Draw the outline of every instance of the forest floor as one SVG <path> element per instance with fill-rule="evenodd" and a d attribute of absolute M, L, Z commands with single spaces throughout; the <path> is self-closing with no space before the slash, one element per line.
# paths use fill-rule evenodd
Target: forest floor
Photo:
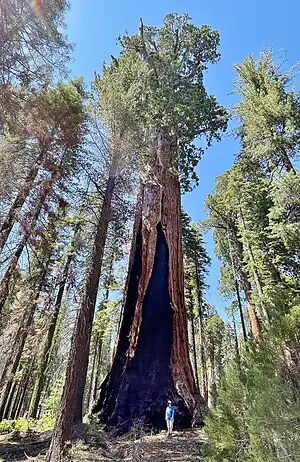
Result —
<path fill-rule="evenodd" d="M 132 462 L 148 461 L 155 462 L 195 462 L 202 461 L 201 452 L 201 448 L 205 441 L 204 433 L 198 430 L 179 432 L 174 432 L 172 437 L 168 438 L 165 432 L 151 435 L 147 434 L 138 434 L 133 433 L 116 438 L 114 438 L 101 430 L 96 433 L 95 430 L 89 435 L 87 444 L 80 442 L 74 445 L 69 452 L 67 460 L 77 462 L 119 462 L 123 461 Z M 47 432 L 39 433 L 34 432 L 20 437 L 18 441 L 12 441 L 10 435 L 0 436 L 0 461 L 32 460 L 34 462 L 42 462 L 50 441 L 51 432 Z"/>

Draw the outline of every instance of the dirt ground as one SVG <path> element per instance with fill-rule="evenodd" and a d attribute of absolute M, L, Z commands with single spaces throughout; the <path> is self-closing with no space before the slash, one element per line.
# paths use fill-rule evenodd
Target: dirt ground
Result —
<path fill-rule="evenodd" d="M 126 435 L 122 437 L 114 438 L 101 430 L 93 430 L 88 436 L 87 443 L 79 442 L 70 449 L 67 460 L 77 462 L 81 461 L 92 462 L 119 462 L 123 461 L 132 462 L 148 461 L 155 462 L 195 462 L 202 461 L 201 454 L 201 448 L 205 440 L 202 432 L 198 430 L 179 432 L 174 432 L 172 437 L 168 438 L 165 432 L 152 435 L 132 432 L 130 435 Z M 0 436 L 0 461 L 4 461 L 31 460 L 37 462 L 42 462 L 51 438 L 50 432 L 39 433 L 34 433 L 24 436 L 18 441 L 11 441 L 9 436 Z"/>

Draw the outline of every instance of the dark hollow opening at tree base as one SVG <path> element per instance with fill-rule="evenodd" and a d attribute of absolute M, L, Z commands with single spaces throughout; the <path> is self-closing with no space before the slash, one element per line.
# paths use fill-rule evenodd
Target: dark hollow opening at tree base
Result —
<path fill-rule="evenodd" d="M 130 277 L 118 347 L 111 371 L 102 385 L 100 396 L 94 407 L 93 412 L 100 412 L 100 421 L 119 428 L 120 432 L 126 432 L 133 426 L 135 421 L 140 420 L 158 429 L 166 428 L 165 411 L 168 398 L 174 402 L 176 411 L 175 428 L 187 428 L 191 426 L 192 415 L 185 403 L 176 390 L 172 377 L 171 362 L 173 323 L 173 311 L 170 301 L 168 282 L 169 270 L 169 253 L 167 243 L 161 225 L 157 225 L 157 241 L 153 269 L 142 307 L 142 318 L 137 348 L 135 355 L 132 359 L 126 355 L 129 345 L 129 334 L 137 299 L 139 281 L 142 262 L 142 243 L 140 230 L 138 235 L 134 261 Z M 126 343 L 126 352 L 124 348 Z"/>

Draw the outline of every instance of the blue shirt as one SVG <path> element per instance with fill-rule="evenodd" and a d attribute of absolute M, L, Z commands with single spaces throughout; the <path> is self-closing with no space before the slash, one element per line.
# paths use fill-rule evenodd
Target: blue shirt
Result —
<path fill-rule="evenodd" d="M 168 406 L 166 409 L 166 420 L 173 420 L 174 418 L 174 412 L 175 414 L 174 407 L 169 405 Z"/>

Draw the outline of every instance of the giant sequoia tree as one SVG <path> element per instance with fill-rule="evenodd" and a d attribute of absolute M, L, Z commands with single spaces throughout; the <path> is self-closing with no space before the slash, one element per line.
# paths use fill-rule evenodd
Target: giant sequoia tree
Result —
<path fill-rule="evenodd" d="M 189 16 L 167 15 L 162 29 L 141 25 L 137 35 L 122 37 L 120 41 L 123 48 L 119 60 L 112 63 L 118 73 L 118 62 L 125 62 L 129 68 L 139 69 L 138 75 L 123 92 L 131 95 L 131 106 L 133 114 L 140 119 L 145 129 L 146 142 L 148 147 L 138 200 L 124 306 L 112 368 L 102 385 L 94 410 L 100 412 L 101 420 L 124 431 L 131 427 L 135 419 L 144 419 L 159 428 L 163 425 L 165 404 L 168 397 L 176 403 L 178 425 L 182 427 L 191 425 L 193 413 L 201 420 L 205 414 L 206 404 L 196 386 L 189 358 L 186 311 L 184 301 L 181 217 L 180 179 L 183 189 L 189 189 L 192 181 L 197 179 L 194 171 L 203 151 L 191 143 L 198 135 L 206 138 L 208 145 L 226 126 L 226 114 L 213 97 L 206 93 L 203 82 L 203 75 L 208 63 L 214 63 L 220 58 L 217 49 L 220 35 L 207 26 L 197 27 L 191 24 Z"/>

